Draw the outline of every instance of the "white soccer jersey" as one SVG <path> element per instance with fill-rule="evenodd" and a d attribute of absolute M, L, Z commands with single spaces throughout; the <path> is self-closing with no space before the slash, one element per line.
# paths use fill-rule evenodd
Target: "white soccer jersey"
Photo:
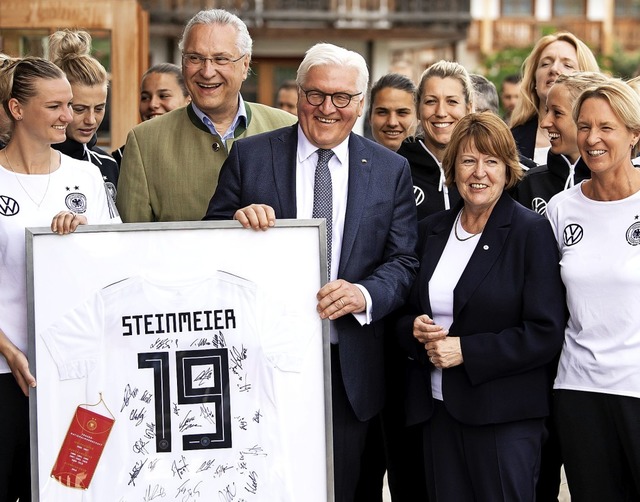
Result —
<path fill-rule="evenodd" d="M 104 289 L 41 334 L 58 368 L 61 379 L 86 379 L 87 402 L 98 402 L 100 392 L 116 420 L 84 501 L 143 501 L 163 494 L 170 499 L 187 500 L 197 499 L 247 501 L 290 501 L 284 468 L 287 462 L 278 446 L 281 435 L 273 378 L 276 371 L 299 371 L 298 363 L 310 340 L 302 333 L 287 334 L 285 320 L 263 302 L 254 283 L 226 273 L 219 273 L 214 277 L 188 283 L 163 285 L 138 277 L 124 280 Z"/>
<path fill-rule="evenodd" d="M 23 353 L 27 352 L 27 336 L 25 227 L 50 227 L 53 217 L 60 211 L 74 211 L 85 216 L 90 224 L 121 223 L 120 218 L 114 205 L 107 193 L 99 168 L 88 162 L 76 160 L 61 153 L 61 166 L 49 175 L 33 175 L 19 174 L 0 166 L 0 328 Z M 0 355 L 0 373 L 9 373 L 10 369 L 4 357 Z"/>
<path fill-rule="evenodd" d="M 549 202 L 546 213 L 554 230 L 561 256 L 561 275 L 567 289 L 567 302 L 570 315 L 554 388 L 615 394 L 640 398 L 640 324 L 637 313 L 640 294 L 640 192 L 619 201 L 593 201 L 582 193 L 581 184 L 555 195 Z"/>

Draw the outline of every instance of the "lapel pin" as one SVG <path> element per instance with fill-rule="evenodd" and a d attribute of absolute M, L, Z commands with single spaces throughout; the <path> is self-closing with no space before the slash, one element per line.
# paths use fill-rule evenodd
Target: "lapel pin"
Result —
<path fill-rule="evenodd" d="M 488 250 L 489 248 L 489 246 L 488 245 L 484 245 L 483 248 L 484 250 Z"/>
<path fill-rule="evenodd" d="M 361 162 L 361 163 L 366 164 L 367 162 L 367 160 L 366 159 L 362 159 Z"/>

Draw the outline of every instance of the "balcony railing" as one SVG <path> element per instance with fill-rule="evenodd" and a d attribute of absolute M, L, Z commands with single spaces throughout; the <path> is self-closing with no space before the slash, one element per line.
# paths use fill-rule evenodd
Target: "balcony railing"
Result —
<path fill-rule="evenodd" d="M 547 21 L 542 22 L 533 19 L 504 18 L 492 21 L 490 31 L 492 39 L 483 43 L 482 36 L 482 21 L 474 20 L 470 26 L 468 36 L 468 48 L 474 50 L 496 51 L 511 48 L 523 48 L 533 46 L 539 38 L 551 31 L 568 31 L 574 34 L 583 41 L 596 53 L 602 53 L 604 41 L 603 25 L 601 21 L 563 19 L 556 19 L 551 22 Z M 624 50 L 640 50 L 640 32 L 637 20 L 621 19 L 614 20 L 613 39 Z"/>
<path fill-rule="evenodd" d="M 638 19 L 616 19 L 614 22 L 614 34 L 616 42 L 618 43 L 621 49 L 627 51 L 640 50 L 640 32 L 639 28 L 640 24 Z"/>
<path fill-rule="evenodd" d="M 407 26 L 412 27 L 442 23 L 449 24 L 466 24 L 470 22 L 470 0 L 140 0 L 141 5 L 150 13 L 151 23 L 172 23 L 181 24 L 201 9 L 223 8 L 237 14 L 250 26 L 264 27 L 270 25 L 286 28 L 287 26 L 298 27 L 303 26 L 362 27 L 391 28 Z"/>

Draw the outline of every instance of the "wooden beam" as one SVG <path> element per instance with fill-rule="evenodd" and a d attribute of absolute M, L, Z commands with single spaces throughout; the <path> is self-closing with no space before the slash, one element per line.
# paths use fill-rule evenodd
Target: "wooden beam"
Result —
<path fill-rule="evenodd" d="M 62 28 L 69 28 L 80 27 L 88 29 L 110 29 L 113 24 L 113 18 L 110 0 L 98 2 L 87 0 L 1 0 L 0 5 L 0 28 L 46 28 L 52 31 Z"/>
<path fill-rule="evenodd" d="M 124 144 L 128 133 L 139 121 L 138 105 L 141 76 L 148 66 L 148 25 L 145 21 L 145 16 L 141 15 L 141 8 L 135 0 L 111 0 L 112 14 L 117 16 L 117 21 L 111 27 L 112 39 L 111 52 L 112 78 L 111 121 L 111 144 L 114 149 Z"/>

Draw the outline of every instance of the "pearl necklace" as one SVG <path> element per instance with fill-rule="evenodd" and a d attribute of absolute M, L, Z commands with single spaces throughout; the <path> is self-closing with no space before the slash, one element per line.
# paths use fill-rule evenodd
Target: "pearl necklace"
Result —
<path fill-rule="evenodd" d="M 33 198 L 29 192 L 22 183 L 18 174 L 13 168 L 11 163 L 6 152 L 6 148 L 3 150 L 5 158 L 10 169 L 13 173 L 15 177 L 22 189 L 28 197 L 37 207 L 39 209 L 47 195 L 49 188 L 50 184 L 51 164 L 51 154 L 50 157 L 48 171 L 47 184 L 44 193 L 41 198 L 39 203 Z"/>
<path fill-rule="evenodd" d="M 465 241 L 470 240 L 470 239 L 479 235 L 483 232 L 481 231 L 477 233 L 473 234 L 472 234 L 467 237 L 461 238 L 458 234 L 458 224 L 460 224 L 460 227 L 464 230 L 462 226 L 461 219 L 461 215 L 463 211 L 463 208 L 458 214 L 455 221 L 454 226 L 454 234 L 457 240 L 462 242 Z"/>

